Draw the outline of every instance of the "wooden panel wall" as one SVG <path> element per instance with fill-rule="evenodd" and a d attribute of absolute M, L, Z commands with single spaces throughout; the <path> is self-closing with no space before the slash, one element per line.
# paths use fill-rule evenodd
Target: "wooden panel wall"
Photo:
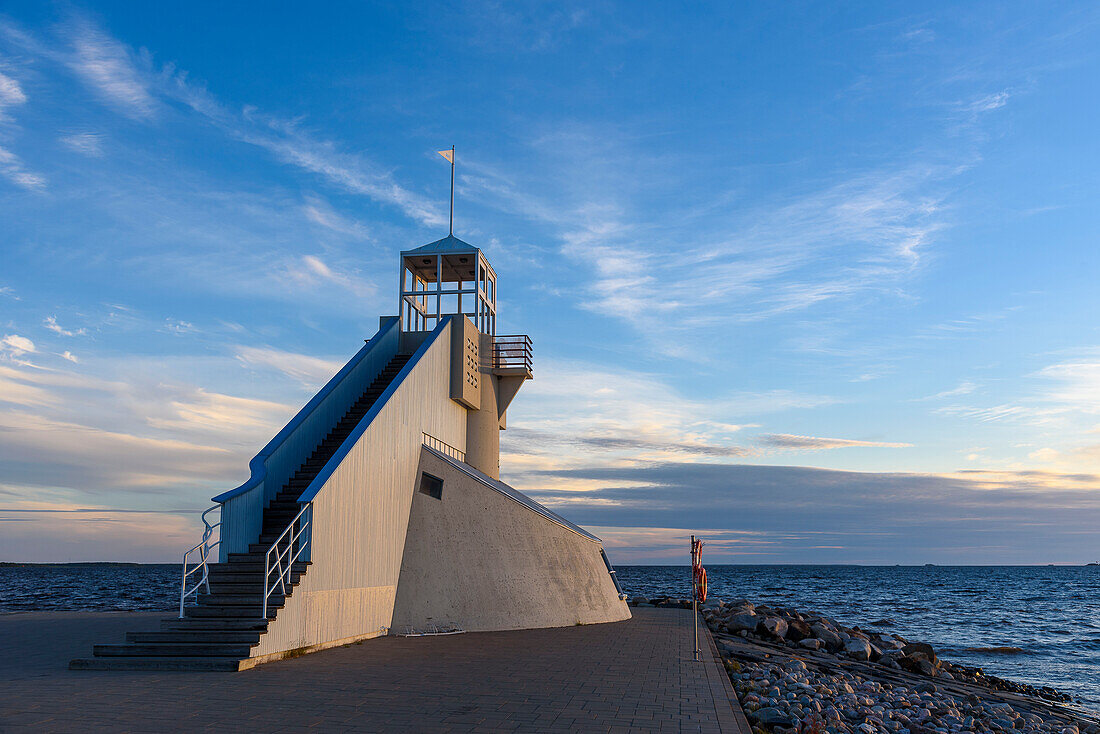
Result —
<path fill-rule="evenodd" d="M 394 321 L 378 333 L 341 370 L 250 463 L 253 476 L 243 486 L 214 499 L 222 502 L 222 543 L 220 547 L 221 561 L 231 552 L 246 552 L 248 545 L 257 541 L 261 529 L 263 510 L 328 433 L 362 394 L 398 351 L 400 331 Z"/>
<path fill-rule="evenodd" d="M 450 398 L 451 329 L 461 322 L 454 319 L 432 337 L 423 354 L 314 498 L 313 564 L 254 652 L 253 657 L 373 633 L 390 624 L 424 432 L 465 451 L 466 409 Z"/>

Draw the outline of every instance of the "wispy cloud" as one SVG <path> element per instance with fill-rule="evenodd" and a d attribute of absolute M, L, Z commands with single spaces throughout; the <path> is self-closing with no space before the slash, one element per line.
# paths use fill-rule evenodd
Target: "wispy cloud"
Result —
<path fill-rule="evenodd" d="M 320 226 L 341 234 L 361 240 L 368 238 L 368 230 L 363 224 L 339 213 L 327 202 L 317 196 L 306 197 L 302 210 L 308 220 Z"/>
<path fill-rule="evenodd" d="M 47 180 L 43 175 L 28 170 L 21 159 L 12 151 L 0 146 L 0 173 L 18 186 L 29 190 L 40 191 L 46 188 Z"/>
<path fill-rule="evenodd" d="M 305 255 L 293 268 L 288 269 L 287 276 L 294 281 L 312 286 L 322 284 L 328 284 L 335 285 L 348 290 L 358 296 L 369 296 L 375 292 L 374 285 L 354 275 L 336 270 L 318 256 L 312 255 Z"/>
<path fill-rule="evenodd" d="M 153 117 L 160 106 L 149 89 L 148 78 L 134 64 L 134 52 L 123 44 L 108 35 L 86 18 L 77 18 L 66 28 L 75 53 L 69 60 L 69 65 L 79 76 L 107 102 L 128 116 L 143 120 Z"/>
<path fill-rule="evenodd" d="M 27 98 L 20 85 L 15 79 L 0 72 L 0 120 L 4 120 L 4 112 L 5 108 L 24 104 Z"/>
<path fill-rule="evenodd" d="M 104 153 L 103 144 L 103 136 L 97 133 L 81 132 L 64 135 L 59 138 L 60 142 L 68 148 L 73 151 L 89 157 L 102 157 Z"/>
<path fill-rule="evenodd" d="M 763 445 L 775 448 L 790 450 L 821 450 L 854 447 L 870 447 L 903 448 L 913 447 L 911 443 L 871 441 L 806 436 L 789 434 L 764 434 L 757 438 Z"/>
<path fill-rule="evenodd" d="M 711 548 L 711 562 L 759 562 L 761 554 L 771 562 L 834 563 L 923 563 L 964 557 L 973 563 L 1014 563 L 1081 562 L 1080 537 L 1091 533 L 1100 516 L 1100 500 L 1094 491 L 1100 475 L 1026 471 L 967 471 L 945 474 L 851 472 L 787 466 L 670 463 L 615 467 L 594 466 L 540 474 L 550 487 L 565 481 L 586 483 L 586 491 L 529 490 L 539 501 L 552 503 L 563 497 L 568 503 L 570 517 L 607 540 L 612 561 L 623 563 L 664 563 L 683 557 L 684 540 L 691 533 L 717 541 Z M 670 543 L 680 546 L 678 553 L 670 554 Z M 716 527 L 716 516 L 729 519 Z"/>
<path fill-rule="evenodd" d="M 19 357 L 25 354 L 33 353 L 37 351 L 34 342 L 28 338 L 15 334 L 9 334 L 0 339 L 0 354 L 5 352 L 12 357 Z"/>
<path fill-rule="evenodd" d="M 243 364 L 250 367 L 261 367 L 275 370 L 302 382 L 305 386 L 318 387 L 332 377 L 343 366 L 342 362 L 315 357 L 310 355 L 290 352 L 277 349 L 241 346 L 236 349 L 237 358 Z"/>
<path fill-rule="evenodd" d="M 932 395 L 920 399 L 922 400 L 931 401 L 954 397 L 958 397 L 963 395 L 967 395 L 974 392 L 977 387 L 973 382 L 965 381 L 960 383 L 957 387 L 942 391 Z"/>
<path fill-rule="evenodd" d="M 47 329 L 61 336 L 65 336 L 69 337 L 77 335 L 82 335 L 86 333 L 85 329 L 82 328 L 75 331 L 64 328 L 57 323 L 56 316 L 50 316 L 45 319 L 44 324 Z"/>

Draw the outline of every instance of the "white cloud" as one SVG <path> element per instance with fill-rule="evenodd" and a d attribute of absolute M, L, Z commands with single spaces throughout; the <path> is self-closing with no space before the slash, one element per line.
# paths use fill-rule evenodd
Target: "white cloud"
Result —
<path fill-rule="evenodd" d="M 237 359 L 246 366 L 271 368 L 300 381 L 308 387 L 317 387 L 325 383 L 343 366 L 342 362 L 324 359 L 308 355 L 269 348 L 237 347 L 236 352 Z"/>
<path fill-rule="evenodd" d="M 80 329 L 75 332 L 64 328 L 58 324 L 55 316 L 50 316 L 45 319 L 44 324 L 47 329 L 62 336 L 69 336 L 82 335 L 86 332 L 84 329 Z"/>
<path fill-rule="evenodd" d="M 336 270 L 319 257 L 312 255 L 307 255 L 301 257 L 296 267 L 288 268 L 287 277 L 299 283 L 314 286 L 329 283 L 342 287 L 361 297 L 370 296 L 376 291 L 375 287 L 370 283 L 350 274 Z"/>
<path fill-rule="evenodd" d="M 146 71 L 137 69 L 130 49 L 103 32 L 88 20 L 82 19 L 72 24 L 69 31 L 75 55 L 70 59 L 70 67 L 109 103 L 129 116 L 138 119 L 149 119 L 154 115 L 159 106 L 150 91 Z"/>
<path fill-rule="evenodd" d="M 840 448 L 861 447 L 907 448 L 913 445 L 912 443 L 871 441 L 807 436 L 790 434 L 766 434 L 757 438 L 761 443 L 770 447 L 786 450 L 823 450 Z"/>
<path fill-rule="evenodd" d="M 979 113 L 991 111 L 1005 106 L 1010 96 L 1009 92 L 1006 90 L 996 93 L 987 95 L 977 99 L 970 103 L 967 108 L 970 112 Z"/>
<path fill-rule="evenodd" d="M 21 159 L 10 150 L 0 146 L 0 173 L 14 183 L 19 186 L 29 190 L 38 191 L 44 189 L 47 182 L 45 177 L 26 169 Z"/>
<path fill-rule="evenodd" d="M 302 209 L 307 219 L 316 224 L 338 233 L 343 234 L 359 239 L 365 239 L 369 236 L 366 227 L 359 222 L 344 216 L 335 211 L 326 201 L 317 197 L 307 197 Z"/>
<path fill-rule="evenodd" d="M 950 389 L 920 399 L 923 400 L 937 400 L 952 397 L 956 397 L 973 393 L 977 386 L 973 383 L 968 381 L 964 381 L 954 388 Z"/>
<path fill-rule="evenodd" d="M 24 104 L 27 98 L 18 82 L 14 79 L 0 72 L 0 119 L 3 119 L 3 111 L 5 107 Z"/>
<path fill-rule="evenodd" d="M 64 359 L 73 363 L 79 363 L 79 359 L 73 354 L 70 351 L 66 350 L 60 356 Z"/>
<path fill-rule="evenodd" d="M 95 133 L 85 133 L 65 135 L 59 138 L 60 142 L 75 152 L 91 157 L 102 157 L 103 152 L 102 135 Z"/>
<path fill-rule="evenodd" d="M 35 345 L 31 339 L 14 334 L 9 334 L 0 340 L 0 351 L 4 351 L 9 352 L 10 356 L 17 357 L 30 353 L 34 353 L 37 351 Z"/>

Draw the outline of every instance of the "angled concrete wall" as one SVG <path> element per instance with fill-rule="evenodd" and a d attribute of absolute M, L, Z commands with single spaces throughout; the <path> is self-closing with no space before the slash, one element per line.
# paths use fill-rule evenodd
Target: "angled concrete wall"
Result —
<path fill-rule="evenodd" d="M 430 623 L 455 625 L 468 631 L 538 628 L 617 621 L 631 617 L 626 602 L 621 600 L 601 556 L 601 544 L 537 512 L 462 471 L 432 451 L 422 449 L 417 480 L 422 471 L 444 480 L 441 500 L 418 491 L 418 481 L 406 488 L 412 500 L 392 621 L 392 630 L 425 629 Z"/>

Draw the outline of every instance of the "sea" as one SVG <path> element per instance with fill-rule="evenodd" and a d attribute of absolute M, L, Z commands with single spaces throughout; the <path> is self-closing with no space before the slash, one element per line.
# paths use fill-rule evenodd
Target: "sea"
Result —
<path fill-rule="evenodd" d="M 985 668 L 987 673 L 1035 685 L 1050 685 L 1072 695 L 1088 708 L 1100 712 L 1100 566 L 1069 567 L 881 566 L 716 565 L 707 567 L 710 597 L 728 600 L 746 598 L 754 602 L 823 613 L 846 625 L 899 634 L 909 639 L 930 642 L 944 659 Z M 75 565 L 0 565 L 0 614 L 34 611 L 170 611 L 179 604 L 179 565 L 109 564 Z M 617 575 L 628 596 L 690 596 L 690 572 L 686 566 L 616 566 Z M 1018 650 L 993 652 L 994 648 Z"/>

